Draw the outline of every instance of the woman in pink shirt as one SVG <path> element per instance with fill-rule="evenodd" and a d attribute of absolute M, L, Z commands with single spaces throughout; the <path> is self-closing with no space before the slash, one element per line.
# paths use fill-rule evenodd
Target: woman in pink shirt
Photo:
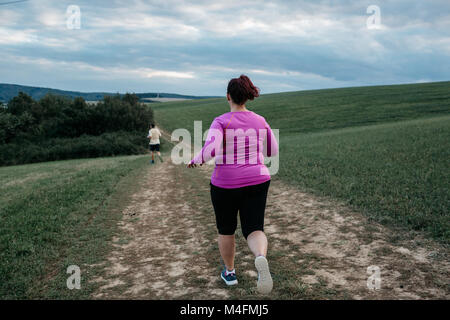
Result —
<path fill-rule="evenodd" d="M 211 198 L 215 213 L 219 237 L 219 249 L 226 268 L 221 272 L 221 277 L 228 286 L 238 284 L 234 266 L 235 248 L 235 238 L 234 234 L 237 226 L 237 215 L 239 211 L 242 232 L 248 243 L 249 248 L 255 254 L 255 266 L 258 271 L 258 278 L 257 287 L 259 292 L 268 293 L 272 290 L 273 284 L 266 257 L 268 243 L 264 231 L 264 215 L 267 195 L 271 178 L 268 170 L 264 163 L 264 154 L 269 157 L 278 154 L 278 144 L 269 125 L 263 117 L 247 109 L 245 105 L 246 101 L 259 96 L 259 90 L 246 75 L 242 75 L 229 81 L 227 91 L 227 98 L 231 111 L 213 119 L 205 144 L 199 154 L 187 166 L 191 168 L 200 165 L 214 158 L 216 163 L 211 178 Z"/>

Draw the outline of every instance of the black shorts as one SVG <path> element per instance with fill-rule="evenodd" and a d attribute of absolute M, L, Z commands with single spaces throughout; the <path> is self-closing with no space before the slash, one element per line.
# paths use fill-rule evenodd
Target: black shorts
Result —
<path fill-rule="evenodd" d="M 151 144 L 149 145 L 150 147 L 150 151 L 158 151 L 159 153 L 160 149 L 160 144 Z"/>
<path fill-rule="evenodd" d="M 270 181 L 269 180 L 261 184 L 232 189 L 221 188 L 210 184 L 210 188 L 211 198 L 215 213 L 217 229 L 221 235 L 233 235 L 237 227 L 237 215 L 239 210 L 242 232 L 246 240 L 250 233 L 257 230 L 264 231 L 264 217 L 266 202 Z"/>

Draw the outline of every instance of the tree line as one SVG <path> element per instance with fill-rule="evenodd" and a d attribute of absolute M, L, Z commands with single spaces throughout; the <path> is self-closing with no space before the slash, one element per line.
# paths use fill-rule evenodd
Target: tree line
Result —
<path fill-rule="evenodd" d="M 137 154 L 145 152 L 147 143 L 146 136 L 149 124 L 153 122 L 153 110 L 148 106 L 139 102 L 139 98 L 134 94 L 130 94 L 111 96 L 105 96 L 103 100 L 96 103 L 88 103 L 80 97 L 74 99 L 48 94 L 37 101 L 25 93 L 20 92 L 17 96 L 10 100 L 6 107 L 0 107 L 0 165 L 7 165 L 85 157 L 92 157 L 131 154 Z"/>

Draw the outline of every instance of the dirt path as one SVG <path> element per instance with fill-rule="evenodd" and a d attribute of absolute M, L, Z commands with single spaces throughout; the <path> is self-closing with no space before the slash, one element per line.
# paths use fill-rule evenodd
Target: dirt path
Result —
<path fill-rule="evenodd" d="M 161 299 L 186 298 L 227 298 L 227 291 L 209 283 L 214 283 L 216 272 L 209 267 L 205 257 L 204 244 L 210 241 L 205 237 L 203 230 L 206 226 L 196 225 L 192 215 L 198 214 L 198 210 L 186 201 L 186 188 L 182 187 L 185 184 L 174 165 L 167 161 L 148 169 L 145 175 L 141 191 L 133 196 L 128 206 L 123 213 L 123 220 L 120 225 L 122 237 L 114 239 L 114 250 L 108 260 L 105 279 L 96 279 L 104 283 L 93 297 L 100 298 Z M 186 283 L 197 277 L 201 277 L 201 286 Z"/>
<path fill-rule="evenodd" d="M 269 258 L 274 279 L 274 289 L 270 298 L 281 299 L 333 299 L 340 298 L 363 299 L 450 299 L 449 289 L 450 267 L 447 250 L 432 241 L 417 237 L 412 240 L 368 220 L 362 214 L 354 212 L 336 202 L 323 199 L 304 193 L 275 179 L 271 183 L 266 214 L 266 232 L 270 241 Z M 221 267 L 217 248 L 215 224 L 209 197 L 208 181 L 212 166 L 188 170 L 182 166 L 174 166 L 168 158 L 164 163 L 149 167 L 145 174 L 140 191 L 133 196 L 123 213 L 120 236 L 113 240 L 114 250 L 105 265 L 105 276 L 99 279 L 100 287 L 93 298 L 108 299 L 197 299 L 254 298 L 256 273 L 253 266 L 253 259 L 240 232 L 237 232 L 237 249 L 236 266 L 240 283 L 235 288 L 227 288 L 218 277 Z M 367 288 L 368 266 L 379 266 L 381 273 L 381 290 L 371 290 Z"/>
<path fill-rule="evenodd" d="M 343 292 L 345 297 L 356 299 L 400 299 L 449 298 L 450 264 L 448 260 L 448 251 L 433 242 L 417 236 L 414 240 L 409 240 L 374 222 L 370 221 L 359 213 L 353 212 L 346 207 L 333 201 L 328 201 L 294 189 L 276 180 L 272 185 L 268 201 L 268 215 L 266 232 L 274 243 L 272 250 L 289 247 L 297 249 L 287 254 L 307 271 L 301 275 L 302 283 L 312 286 L 323 281 L 327 288 Z M 368 274 L 367 269 L 370 265 L 379 267 L 381 274 L 381 290 L 369 290 L 367 286 Z"/>

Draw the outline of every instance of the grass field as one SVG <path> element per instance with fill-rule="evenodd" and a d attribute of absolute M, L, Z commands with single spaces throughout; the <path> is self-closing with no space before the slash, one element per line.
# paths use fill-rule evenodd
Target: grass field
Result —
<path fill-rule="evenodd" d="M 119 157 L 60 161 L 0 168 L 0 299 L 82 299 L 93 298 L 101 285 L 95 280 L 104 276 L 106 283 L 122 280 L 122 284 L 108 288 L 120 296 L 130 294 L 126 288 L 140 288 L 143 280 L 135 276 L 146 275 L 145 290 L 132 297 L 158 297 L 152 287 L 157 277 L 174 291 L 167 291 L 168 296 L 176 294 L 178 281 L 185 278 L 185 274 L 165 275 L 186 253 L 192 266 L 205 256 L 208 275 L 218 271 L 216 232 L 208 190 L 209 174 L 171 165 L 168 160 L 156 167 L 148 167 L 148 156 L 125 156 Z M 373 219 L 391 227 L 420 231 L 445 244 L 450 244 L 450 141 L 450 82 L 428 84 L 323 90 L 264 95 L 248 104 L 250 109 L 266 117 L 272 128 L 280 129 L 280 170 L 276 178 L 288 183 L 296 196 L 302 190 L 342 200 Z M 308 244 L 324 249 L 314 237 L 324 234 L 323 223 L 334 227 L 332 217 L 315 216 L 307 220 L 312 207 L 303 207 L 303 216 L 297 216 L 288 205 L 291 198 L 283 199 L 283 189 L 271 197 L 270 227 L 307 236 L 299 244 L 291 239 L 277 238 L 282 233 L 272 229 L 271 266 L 277 286 L 275 298 L 288 299 L 322 299 L 351 297 L 346 290 L 329 287 L 323 278 L 309 288 L 299 277 L 311 275 L 318 270 L 335 266 L 337 271 L 347 274 L 354 269 L 336 265 L 337 260 L 301 252 Z M 229 110 L 225 99 L 204 100 L 167 103 L 154 106 L 157 123 L 164 129 L 186 128 L 192 130 L 194 120 L 202 120 L 205 131 L 214 117 Z M 230 297 L 236 299 L 253 299 L 254 275 L 241 274 L 242 286 L 231 291 Z M 68 290 L 66 285 L 68 265 L 78 265 L 82 270 L 82 290 Z M 161 198 L 154 202 L 165 210 L 162 216 L 158 210 L 149 210 L 155 174 L 154 168 L 165 170 L 159 173 Z M 185 284 L 201 292 L 209 282 L 204 279 L 205 269 L 191 271 Z M 371 224 L 366 224 L 356 245 L 373 242 L 369 231 Z M 126 271 L 105 275 L 105 267 L 119 263 L 119 271 L 124 269 L 122 264 L 130 266 Z M 237 254 L 238 265 L 252 262 L 247 250 Z M 405 256 L 382 253 L 383 259 L 402 262 Z M 345 240 L 335 231 L 335 244 L 340 251 Z M 170 145 L 162 140 L 164 157 L 170 156 Z M 120 231 L 119 221 L 135 228 Z M 425 268 L 424 273 L 432 279 L 436 272 Z M 405 284 L 409 283 L 406 270 L 410 267 L 409 262 L 404 267 Z M 136 210 L 129 217 L 124 213 L 130 206 Z M 245 244 L 238 230 L 239 247 L 244 248 Z M 168 263 L 160 265 L 155 261 L 162 257 Z M 347 234 L 352 227 L 347 221 L 344 226 Z M 324 215 L 327 210 L 321 211 L 317 203 L 316 211 Z M 187 293 L 181 297 L 192 298 L 193 294 Z M 298 229 L 316 226 L 314 230 Z M 115 255 L 116 263 L 108 260 Z M 303 262 L 299 271 L 299 256 Z"/>
<path fill-rule="evenodd" d="M 450 82 L 321 90 L 264 95 L 247 104 L 250 109 L 264 116 L 272 127 L 280 130 L 280 178 L 303 189 L 343 200 L 359 209 L 377 221 L 393 226 L 422 231 L 445 244 L 450 244 L 450 191 L 449 180 L 450 166 L 449 161 L 450 139 Z M 230 110 L 225 99 L 206 99 L 208 100 L 177 102 L 155 106 L 155 117 L 159 125 L 168 130 L 179 128 L 193 129 L 193 120 L 203 120 L 203 130 L 207 130 L 214 117 Z"/>
<path fill-rule="evenodd" d="M 127 197 L 134 189 L 136 179 L 142 167 L 148 163 L 148 156 L 126 156 L 121 157 L 60 161 L 0 168 L 0 298 L 5 299 L 44 299 L 88 298 L 93 287 L 83 287 L 83 290 L 67 290 L 66 279 L 70 276 L 66 272 L 68 265 L 77 265 L 83 270 L 84 265 L 91 265 L 103 260 L 110 247 L 109 241 L 117 228 L 117 222 L 121 217 L 121 200 Z M 88 283 L 89 278 L 95 276 L 94 271 L 90 274 L 82 273 L 83 284 Z"/>

